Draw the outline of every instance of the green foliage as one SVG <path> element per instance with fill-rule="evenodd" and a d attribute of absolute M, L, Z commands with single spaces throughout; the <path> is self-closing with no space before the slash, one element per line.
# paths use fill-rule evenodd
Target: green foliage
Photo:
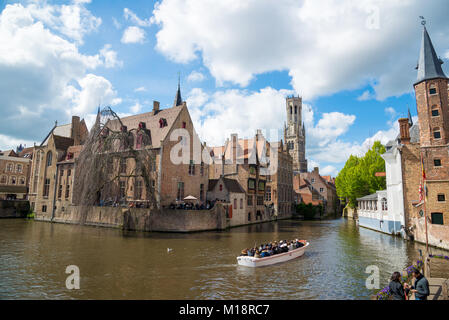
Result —
<path fill-rule="evenodd" d="M 304 219 L 307 220 L 311 220 L 315 218 L 316 216 L 320 216 L 318 212 L 322 212 L 323 208 L 321 205 L 315 206 L 314 207 L 311 203 L 307 204 L 301 203 L 296 206 L 296 213 L 302 215 L 303 215 Z"/>
<path fill-rule="evenodd" d="M 347 200 L 350 207 L 354 208 L 356 205 L 356 199 L 373 193 L 379 190 L 384 190 L 386 187 L 386 177 L 375 177 L 376 172 L 385 172 L 385 162 L 381 155 L 386 151 L 384 146 L 378 141 L 376 141 L 371 149 L 361 158 L 351 155 L 344 167 L 340 172 L 336 179 L 336 186 L 338 196 Z"/>

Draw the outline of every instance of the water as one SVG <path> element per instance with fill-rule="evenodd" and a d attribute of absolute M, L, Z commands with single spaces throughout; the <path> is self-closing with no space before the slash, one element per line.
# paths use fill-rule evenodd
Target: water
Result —
<path fill-rule="evenodd" d="M 0 220 L 0 299 L 367 299 L 376 291 L 365 289 L 366 266 L 377 265 L 381 272 L 381 286 L 387 285 L 390 273 L 404 268 L 416 261 L 423 246 L 358 227 L 350 220 L 340 219 L 331 221 L 309 222 L 289 220 L 237 228 L 224 232 L 211 232 L 191 234 L 175 234 L 126 232 L 121 230 L 20 220 Z M 266 241 L 297 238 L 310 240 L 311 245 L 303 257 L 279 265 L 255 269 L 237 266 L 236 257 L 242 248 Z M 81 284 L 80 290 L 68 290 L 65 286 L 66 277 L 65 270 L 68 265 L 76 265 L 80 268 Z M 433 276 L 449 274 L 449 263 L 442 261 L 432 265 Z M 434 249 L 435 253 L 445 253 Z M 174 249 L 167 253 L 167 248 Z"/>

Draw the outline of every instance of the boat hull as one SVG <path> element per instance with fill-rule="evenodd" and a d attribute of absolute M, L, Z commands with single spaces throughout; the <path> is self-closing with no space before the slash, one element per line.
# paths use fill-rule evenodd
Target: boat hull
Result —
<path fill-rule="evenodd" d="M 267 266 L 288 261 L 302 256 L 305 252 L 310 243 L 306 242 L 305 246 L 283 253 L 263 258 L 257 258 L 246 256 L 241 256 L 237 257 L 238 265 L 249 267 L 260 267 Z"/>

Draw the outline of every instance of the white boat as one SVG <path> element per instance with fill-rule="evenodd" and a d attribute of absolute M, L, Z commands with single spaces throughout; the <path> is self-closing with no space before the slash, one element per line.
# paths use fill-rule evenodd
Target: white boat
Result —
<path fill-rule="evenodd" d="M 267 257 L 262 258 L 258 258 L 247 256 L 241 256 L 237 257 L 238 266 L 239 265 L 250 267 L 259 267 L 271 265 L 288 261 L 302 256 L 306 250 L 310 243 L 306 242 L 304 246 L 287 252 L 274 255 Z"/>

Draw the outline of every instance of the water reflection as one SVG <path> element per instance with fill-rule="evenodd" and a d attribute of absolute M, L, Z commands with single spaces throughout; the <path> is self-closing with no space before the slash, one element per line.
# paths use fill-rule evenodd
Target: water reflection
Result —
<path fill-rule="evenodd" d="M 378 265 L 381 271 L 382 285 L 388 282 L 389 275 L 394 271 L 402 269 L 417 260 L 420 245 L 408 243 L 396 238 L 358 227 L 352 221 L 342 220 L 316 222 L 286 221 L 241 227 L 224 232 L 210 232 L 191 234 L 148 233 L 126 232 L 120 230 L 44 223 L 20 220 L 0 220 L 0 298 L 59 299 L 281 299 L 367 299 L 373 292 L 365 288 L 365 270 L 368 265 Z M 311 244 L 304 256 L 284 264 L 254 269 L 238 266 L 235 258 L 242 248 L 274 240 L 297 238 L 309 240 Z M 81 275 L 81 289 L 72 291 L 65 288 L 65 267 L 72 264 L 79 266 Z M 448 265 L 443 263 L 432 268 L 437 272 L 447 271 Z"/>

